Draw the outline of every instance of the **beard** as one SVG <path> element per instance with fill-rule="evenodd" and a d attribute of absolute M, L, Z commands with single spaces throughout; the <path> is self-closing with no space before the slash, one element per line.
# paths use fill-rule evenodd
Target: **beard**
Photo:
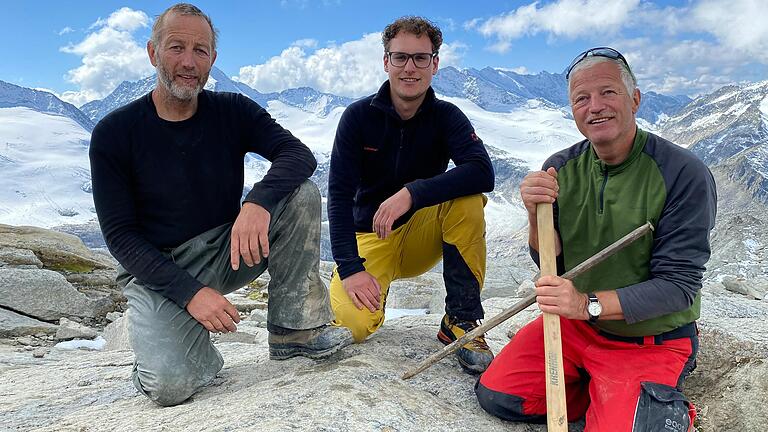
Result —
<path fill-rule="evenodd" d="M 156 62 L 156 70 L 159 84 L 163 86 L 172 96 L 181 101 L 190 101 L 201 92 L 208 78 L 208 74 L 199 77 L 197 85 L 190 87 L 179 85 L 174 82 L 172 74 L 163 66 L 162 62 L 158 61 Z"/>

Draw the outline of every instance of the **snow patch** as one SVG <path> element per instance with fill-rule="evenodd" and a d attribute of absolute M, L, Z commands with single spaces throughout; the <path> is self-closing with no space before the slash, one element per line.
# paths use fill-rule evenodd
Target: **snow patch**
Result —
<path fill-rule="evenodd" d="M 404 316 L 412 316 L 427 315 L 430 311 L 427 309 L 407 309 L 387 308 L 385 316 L 385 322 L 387 322 L 400 318 Z"/>
<path fill-rule="evenodd" d="M 95 219 L 92 197 L 89 192 L 90 172 L 88 153 L 90 134 L 72 119 L 58 115 L 45 114 L 26 107 L 0 108 L 0 168 L 2 187 L 0 191 L 0 223 L 15 225 L 33 225 L 43 227 L 50 227 L 63 224 L 80 224 Z"/>
<path fill-rule="evenodd" d="M 759 107 L 760 112 L 762 121 L 765 128 L 768 129 L 768 95 L 766 95 L 761 101 Z"/>
<path fill-rule="evenodd" d="M 89 350 L 102 350 L 107 342 L 103 337 L 99 336 L 93 340 L 89 340 L 77 339 L 57 343 L 54 347 L 55 348 L 66 350 L 82 349 Z"/>
<path fill-rule="evenodd" d="M 440 96 L 440 98 L 456 105 L 467 115 L 479 136 L 484 143 L 508 152 L 513 157 L 524 160 L 532 170 L 538 170 L 547 157 L 584 139 L 576 127 L 575 123 L 564 110 L 551 108 L 538 103 L 533 103 L 529 107 L 515 109 L 509 112 L 493 112 L 485 110 L 467 99 L 461 98 Z"/>

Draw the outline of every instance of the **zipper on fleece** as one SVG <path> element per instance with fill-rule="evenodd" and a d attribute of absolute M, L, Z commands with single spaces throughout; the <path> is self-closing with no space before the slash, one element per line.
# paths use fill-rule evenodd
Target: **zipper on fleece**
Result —
<path fill-rule="evenodd" d="M 604 212 L 604 193 L 606 186 L 608 178 L 608 171 L 607 167 L 603 164 L 601 168 L 603 173 L 603 179 L 599 195 L 599 210 L 598 214 L 602 215 Z"/>
<path fill-rule="evenodd" d="M 395 176 L 395 180 L 396 179 L 400 178 L 399 171 L 399 164 L 400 160 L 401 152 L 403 148 L 404 136 L 404 127 L 401 126 L 400 131 L 400 141 L 396 154 Z"/>

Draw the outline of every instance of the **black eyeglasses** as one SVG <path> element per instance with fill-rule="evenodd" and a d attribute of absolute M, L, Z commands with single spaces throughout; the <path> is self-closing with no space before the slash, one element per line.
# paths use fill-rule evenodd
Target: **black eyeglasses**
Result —
<path fill-rule="evenodd" d="M 596 47 L 585 51 L 575 57 L 566 70 L 566 80 L 568 79 L 570 74 L 576 65 L 586 58 L 591 56 L 604 57 L 615 60 L 619 60 L 623 62 L 629 72 L 634 77 L 626 59 L 621 53 L 614 49 L 609 47 Z"/>
<path fill-rule="evenodd" d="M 432 59 L 437 56 L 437 53 L 415 53 L 411 54 L 402 52 L 387 52 L 387 54 L 390 64 L 395 67 L 404 67 L 407 63 L 409 59 L 412 59 L 416 68 L 428 68 L 432 63 Z"/>

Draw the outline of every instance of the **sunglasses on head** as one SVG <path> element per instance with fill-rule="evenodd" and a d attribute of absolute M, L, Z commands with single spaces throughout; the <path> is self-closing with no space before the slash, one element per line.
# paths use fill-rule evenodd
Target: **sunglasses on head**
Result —
<path fill-rule="evenodd" d="M 592 56 L 610 58 L 608 59 L 619 60 L 625 65 L 628 70 L 632 73 L 627 61 L 623 55 L 615 49 L 608 47 L 596 47 L 585 51 L 575 57 L 566 70 L 566 80 L 568 79 L 570 74 L 576 65 L 586 58 Z"/>

